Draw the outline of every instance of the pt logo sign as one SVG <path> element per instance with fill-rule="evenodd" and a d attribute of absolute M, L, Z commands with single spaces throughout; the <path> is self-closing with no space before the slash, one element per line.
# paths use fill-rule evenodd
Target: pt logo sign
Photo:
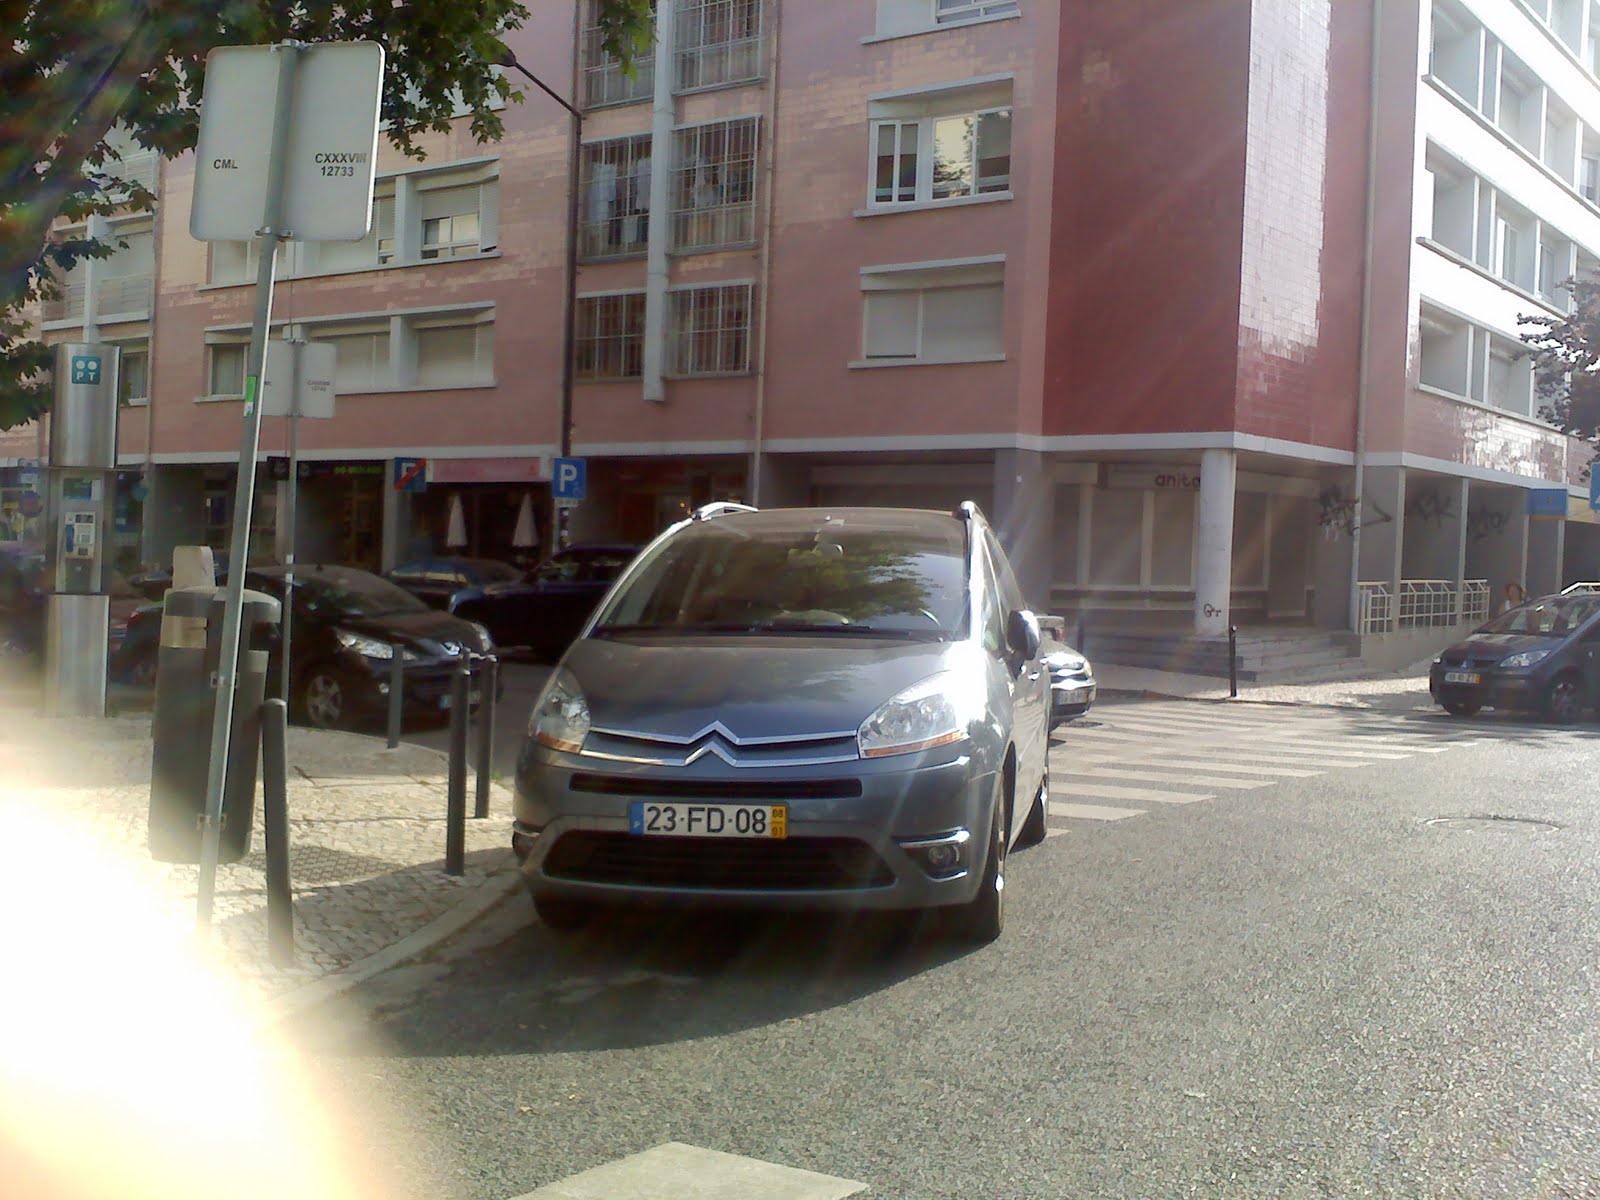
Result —
<path fill-rule="evenodd" d="M 96 355 L 72 355 L 70 361 L 70 384 L 99 386 L 102 376 L 102 359 Z"/>

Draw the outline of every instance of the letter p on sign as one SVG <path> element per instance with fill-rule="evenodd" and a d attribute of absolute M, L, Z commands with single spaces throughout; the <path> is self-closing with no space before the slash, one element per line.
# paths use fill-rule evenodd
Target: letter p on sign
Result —
<path fill-rule="evenodd" d="M 555 458 L 553 465 L 552 493 L 556 500 L 567 505 L 576 505 L 584 500 L 586 489 L 586 461 L 580 458 Z"/>

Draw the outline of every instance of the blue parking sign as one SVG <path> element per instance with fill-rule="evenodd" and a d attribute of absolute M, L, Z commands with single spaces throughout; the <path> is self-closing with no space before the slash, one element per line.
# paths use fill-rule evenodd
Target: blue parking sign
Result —
<path fill-rule="evenodd" d="M 570 502 L 575 504 L 584 500 L 586 491 L 586 460 L 579 458 L 557 458 L 553 461 L 552 476 L 552 495 L 558 500 Z"/>

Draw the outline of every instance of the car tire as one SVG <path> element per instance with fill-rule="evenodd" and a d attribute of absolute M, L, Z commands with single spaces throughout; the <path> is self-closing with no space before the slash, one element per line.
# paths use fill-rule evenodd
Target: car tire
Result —
<path fill-rule="evenodd" d="M 555 931 L 562 932 L 575 932 L 587 926 L 594 917 L 593 905 L 567 898 L 536 894 L 533 898 L 533 905 L 537 915 L 543 924 Z"/>
<path fill-rule="evenodd" d="M 976 945 L 988 944 L 998 939 L 1004 926 L 1004 868 L 1007 846 L 1003 797 L 996 797 L 990 842 L 977 894 L 972 900 L 952 912 L 954 933 L 960 941 Z"/>
<path fill-rule="evenodd" d="M 1481 706 L 1473 702 L 1451 701 L 1449 702 L 1441 702 L 1443 709 L 1449 714 L 1456 717 L 1472 717 L 1480 711 Z"/>
<path fill-rule="evenodd" d="M 1571 673 L 1562 673 L 1553 680 L 1542 704 L 1543 714 L 1547 720 L 1559 724 L 1571 724 L 1577 721 L 1582 714 L 1584 706 L 1581 677 Z"/>
<path fill-rule="evenodd" d="M 296 689 L 297 713 L 306 724 L 323 729 L 337 729 L 348 723 L 352 712 L 353 692 L 347 676 L 336 668 L 319 664 L 307 670 L 301 678 Z"/>
<path fill-rule="evenodd" d="M 1041 843 L 1046 839 L 1049 807 L 1049 788 L 1050 772 L 1048 756 L 1046 755 L 1045 768 L 1041 783 L 1019 832 L 1017 846 L 1022 847 L 1031 847 Z"/>

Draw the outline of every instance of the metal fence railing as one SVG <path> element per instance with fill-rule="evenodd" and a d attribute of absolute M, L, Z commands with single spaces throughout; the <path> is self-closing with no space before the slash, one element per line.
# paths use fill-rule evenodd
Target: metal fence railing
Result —
<path fill-rule="evenodd" d="M 1488 618 L 1490 595 L 1487 579 L 1464 580 L 1459 592 L 1454 580 L 1408 579 L 1400 581 L 1397 593 L 1382 581 L 1364 581 L 1359 584 L 1360 607 L 1358 617 L 1358 631 L 1363 634 L 1382 634 L 1396 629 L 1449 628 L 1461 622 L 1480 622 Z"/>

